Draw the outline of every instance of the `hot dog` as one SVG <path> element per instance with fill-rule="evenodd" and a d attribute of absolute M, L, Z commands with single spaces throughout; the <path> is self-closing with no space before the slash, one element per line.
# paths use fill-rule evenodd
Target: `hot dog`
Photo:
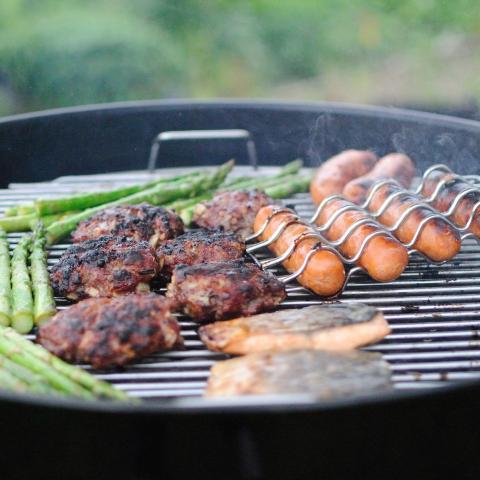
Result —
<path fill-rule="evenodd" d="M 314 203 L 318 204 L 325 198 L 331 195 L 341 193 L 346 184 L 352 180 L 369 172 L 374 166 L 377 160 L 377 156 L 372 152 L 368 151 L 350 150 L 346 150 L 331 158 L 325 162 L 318 168 L 310 185 L 310 191 Z"/>
<path fill-rule="evenodd" d="M 441 212 L 447 211 L 457 196 L 462 192 L 473 187 L 472 185 L 455 176 L 450 173 L 440 172 L 434 172 L 428 176 L 424 184 L 421 194 L 427 198 L 431 196 L 435 190 L 439 182 L 443 180 L 447 182 L 439 191 L 436 197 L 431 203 L 432 206 Z M 480 193 L 475 192 L 471 192 L 461 199 L 449 218 L 457 225 L 462 228 L 466 225 L 470 218 L 473 209 L 476 203 L 480 201 Z M 468 230 L 480 238 L 480 210 L 475 213 L 472 222 Z"/>
<path fill-rule="evenodd" d="M 329 250 L 317 250 L 310 259 L 304 271 L 297 279 L 299 283 L 321 296 L 327 297 L 337 294 L 342 288 L 346 279 L 344 265 L 338 256 Z M 298 236 L 304 233 L 315 233 L 313 228 L 295 218 L 294 213 L 282 212 L 272 217 L 265 230 L 260 237 L 260 240 L 268 239 L 284 221 L 293 220 L 291 224 L 285 229 L 276 241 L 269 245 L 269 249 L 278 257 L 285 252 Z M 299 241 L 291 255 L 283 264 L 287 271 L 292 273 L 298 270 L 311 250 L 320 242 L 316 238 L 306 238 Z M 266 221 L 278 206 L 270 205 L 262 208 L 257 214 L 254 224 L 254 231 L 259 231 Z"/>
<path fill-rule="evenodd" d="M 408 263 L 408 253 L 406 248 L 399 242 L 393 238 L 382 228 L 367 223 L 357 227 L 349 237 L 338 247 L 342 254 L 348 258 L 354 257 L 360 249 L 367 236 L 375 232 L 384 232 L 384 234 L 371 238 L 365 246 L 363 252 L 356 263 L 363 268 L 373 279 L 383 282 L 393 281 L 401 275 Z M 352 210 L 347 210 L 339 215 L 333 223 L 323 234 L 328 240 L 334 241 L 340 238 L 354 222 L 371 218 L 365 213 Z M 341 207 L 353 206 L 350 202 L 340 199 L 333 199 L 325 205 L 316 221 L 318 225 L 324 225 Z"/>
<path fill-rule="evenodd" d="M 414 248 L 432 260 L 438 262 L 450 260 L 457 254 L 461 246 L 460 234 L 442 218 L 432 218 L 427 222 L 413 245 Z M 378 217 L 379 221 L 388 227 L 392 227 L 398 220 L 406 209 L 423 200 L 418 196 L 404 191 L 400 186 L 388 183 L 379 188 L 374 194 L 368 207 L 371 212 L 375 212 L 379 210 L 390 195 L 400 191 L 405 192 L 393 199 L 383 214 Z M 420 207 L 409 214 L 393 233 L 401 242 L 408 244 L 412 241 L 421 221 L 433 213 L 426 207 Z"/>
<path fill-rule="evenodd" d="M 406 155 L 399 153 L 393 153 L 383 157 L 378 161 L 370 172 L 349 182 L 343 189 L 343 194 L 346 198 L 359 205 L 363 204 L 367 198 L 368 192 L 372 185 L 377 181 L 381 179 L 394 179 L 405 188 L 409 188 L 415 174 L 415 167 L 413 161 Z"/>

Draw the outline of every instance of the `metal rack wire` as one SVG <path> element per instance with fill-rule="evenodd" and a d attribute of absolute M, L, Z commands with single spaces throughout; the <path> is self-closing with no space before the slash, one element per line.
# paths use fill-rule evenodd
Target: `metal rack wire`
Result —
<path fill-rule="evenodd" d="M 440 178 L 431 195 L 424 199 L 427 204 L 433 204 L 443 189 L 448 190 L 450 185 L 459 180 L 466 184 L 466 188 L 456 194 L 452 199 L 448 208 L 440 212 L 445 217 L 449 218 L 454 215 L 462 200 L 469 196 L 475 196 L 475 202 L 471 209 L 466 222 L 462 225 L 455 223 L 455 226 L 459 232 L 467 232 L 462 235 L 462 239 L 475 236 L 472 232 L 468 232 L 480 209 L 480 189 L 471 182 L 469 178 L 475 181 L 476 176 L 461 176 L 455 173 L 447 166 L 443 164 L 435 164 L 425 171 L 420 184 L 416 189 L 416 193 L 422 193 L 426 182 L 431 175 L 436 172 L 443 172 L 447 174 L 444 178 Z"/>
<path fill-rule="evenodd" d="M 437 211 L 431 204 L 437 197 L 441 189 L 447 186 L 453 178 L 468 182 L 465 178 L 455 174 L 445 165 L 439 164 L 431 167 L 425 172 L 415 192 L 404 189 L 397 181 L 389 179 L 377 181 L 371 188 L 365 201 L 361 206 L 353 204 L 341 195 L 333 195 L 326 198 L 321 202 L 309 220 L 304 220 L 293 209 L 281 207 L 275 208 L 256 232 L 246 240 L 252 242 L 263 235 L 274 218 L 280 214 L 289 213 L 289 219 L 282 222 L 268 238 L 249 246 L 246 251 L 253 253 L 276 242 L 285 230 L 294 223 L 308 226 L 310 232 L 304 233 L 293 239 L 283 253 L 275 258 L 260 262 L 261 266 L 266 268 L 283 263 L 291 257 L 300 242 L 306 238 L 314 238 L 320 242 L 305 256 L 304 262 L 297 270 L 282 278 L 285 284 L 300 277 L 305 271 L 314 253 L 320 249 L 333 251 L 348 268 L 343 288 L 332 298 L 338 297 L 342 293 L 353 274 L 364 269 L 357 264 L 372 239 L 379 236 L 394 238 L 395 233 L 415 211 L 421 209 L 429 211 L 420 222 L 408 242 L 399 242 L 407 248 L 407 252 L 410 257 L 415 254 L 420 255 L 432 264 L 441 265 L 446 261 L 437 262 L 413 248 L 426 225 L 433 220 L 439 219 L 446 223 L 451 229 L 458 232 L 462 241 L 470 237 L 478 239 L 474 234 L 468 231 L 480 207 L 480 190 L 474 185 L 457 194 L 449 208 L 442 212 Z M 466 224 L 462 226 L 454 224 L 449 217 L 454 213 L 460 202 L 465 196 L 474 193 L 479 194 L 479 200 L 475 205 Z M 412 204 L 403 211 L 390 227 L 377 221 L 391 205 L 394 200 L 400 198 L 410 198 Z M 334 223 L 346 212 L 360 212 L 363 217 L 354 222 L 335 240 L 328 238 L 327 233 Z M 342 246 L 359 228 L 366 225 L 374 227 L 374 231 L 366 235 L 355 254 L 347 258 L 342 252 Z M 449 173 L 452 177 L 440 181 L 429 199 L 420 196 L 427 178 L 435 171 L 443 171 Z M 380 189 L 388 185 L 395 186 L 395 191 L 389 194 L 375 211 L 371 211 L 371 203 Z M 343 204 L 322 223 L 317 222 L 328 204 L 339 199 Z"/>

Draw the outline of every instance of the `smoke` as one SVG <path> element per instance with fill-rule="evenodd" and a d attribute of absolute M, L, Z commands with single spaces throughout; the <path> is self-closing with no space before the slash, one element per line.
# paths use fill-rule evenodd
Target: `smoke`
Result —
<path fill-rule="evenodd" d="M 332 127 L 333 120 L 333 116 L 328 113 L 318 115 L 309 128 L 309 134 L 307 138 L 307 145 L 305 150 L 307 154 L 307 157 L 310 163 L 315 166 L 320 164 L 330 149 L 329 148 L 334 131 Z"/>
<path fill-rule="evenodd" d="M 397 132 L 392 135 L 392 143 L 394 147 L 396 152 L 406 154 L 408 154 L 409 136 L 409 131 L 404 128 L 399 132 Z"/>
<path fill-rule="evenodd" d="M 458 156 L 459 149 L 453 139 L 451 134 L 446 133 L 438 134 L 433 143 L 433 147 L 434 163 L 449 163 Z"/>
<path fill-rule="evenodd" d="M 478 161 L 474 156 L 468 146 L 458 147 L 459 143 L 454 140 L 454 135 L 445 133 L 444 133 L 437 136 L 434 143 L 434 147 L 435 163 L 444 163 L 449 165 L 457 174 L 465 174 L 478 173 Z"/>
<path fill-rule="evenodd" d="M 409 155 L 414 161 L 424 169 L 431 165 L 441 163 L 447 164 L 451 168 L 457 173 L 464 174 L 478 173 L 478 162 L 472 153 L 470 147 L 465 141 L 465 137 L 463 133 L 444 132 L 434 135 L 429 135 L 428 132 L 415 129 L 402 128 L 399 132 L 392 134 L 392 143 L 396 151 Z"/>
<path fill-rule="evenodd" d="M 480 142 L 478 137 L 457 126 L 441 125 L 440 121 L 416 119 L 397 120 L 385 119 L 351 118 L 346 115 L 331 113 L 322 113 L 308 118 L 304 125 L 298 127 L 306 129 L 308 133 L 297 146 L 300 155 L 303 155 L 309 166 L 317 166 L 330 157 L 345 149 L 353 148 L 370 150 L 381 156 L 393 152 L 399 152 L 408 155 L 415 163 L 419 173 L 434 164 L 444 163 L 460 174 L 478 174 L 480 170 L 480 163 L 474 152 L 479 152 Z"/>

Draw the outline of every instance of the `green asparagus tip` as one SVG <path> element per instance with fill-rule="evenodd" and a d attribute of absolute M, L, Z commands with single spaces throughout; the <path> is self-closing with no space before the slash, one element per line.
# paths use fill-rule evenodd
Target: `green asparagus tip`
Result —
<path fill-rule="evenodd" d="M 29 333 L 32 329 L 34 324 L 32 312 L 19 312 L 14 315 L 12 321 L 12 325 L 17 332 L 23 334 Z"/>
<path fill-rule="evenodd" d="M 295 172 L 295 173 L 302 168 L 304 163 L 302 159 L 300 158 L 299 158 L 287 163 L 284 167 L 284 169 L 289 169 Z"/>
<path fill-rule="evenodd" d="M 4 212 L 4 217 L 7 217 L 14 216 L 18 215 L 18 210 L 16 206 L 15 206 L 7 208 Z"/>
<path fill-rule="evenodd" d="M 196 205 L 193 206 L 185 209 L 180 212 L 180 216 L 182 220 L 186 226 L 190 226 L 190 225 L 192 221 Z"/>

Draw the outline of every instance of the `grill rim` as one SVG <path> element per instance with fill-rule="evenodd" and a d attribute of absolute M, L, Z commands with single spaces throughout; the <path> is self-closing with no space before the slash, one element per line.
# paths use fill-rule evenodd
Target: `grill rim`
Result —
<path fill-rule="evenodd" d="M 425 401 L 434 395 L 435 401 L 441 401 L 444 395 L 455 393 L 469 392 L 480 395 L 480 378 L 464 379 L 442 385 L 442 388 L 397 389 L 377 395 L 373 394 L 368 394 L 358 398 L 354 398 L 330 401 L 319 400 L 313 396 L 303 395 L 286 395 L 250 396 L 212 399 L 194 396 L 163 398 L 157 399 L 153 402 L 146 401 L 136 404 L 125 404 L 108 401 L 97 401 L 87 402 L 77 399 L 69 398 L 42 397 L 29 394 L 19 394 L 7 392 L 0 392 L 0 404 L 7 402 L 49 409 L 61 409 L 67 411 L 106 413 L 126 415 L 134 414 L 145 415 L 157 414 L 164 415 L 175 413 L 195 414 L 210 413 L 227 414 L 274 413 L 317 412 L 342 411 L 347 409 L 354 410 L 360 407 L 379 407 L 383 405 L 392 405 L 406 401 Z M 392 375 L 397 374 L 392 367 Z"/>
<path fill-rule="evenodd" d="M 304 395 L 257 395 L 219 399 L 211 399 L 200 397 L 164 399 L 153 402 L 128 403 L 101 400 L 93 401 L 84 401 L 71 398 L 60 398 L 35 396 L 29 393 L 21 394 L 0 391 L 0 405 L 5 403 L 49 409 L 55 409 L 62 408 L 62 411 L 125 415 L 147 415 L 156 414 L 163 415 L 183 413 L 188 414 L 213 414 L 218 415 L 280 413 L 316 413 L 349 410 L 353 411 L 361 407 L 378 408 L 390 405 L 400 405 L 405 402 L 434 400 L 441 402 L 443 398 L 449 397 L 453 394 L 470 394 L 480 396 L 480 380 L 462 380 L 437 388 L 432 388 L 405 390 L 398 389 L 378 395 L 368 395 L 358 398 L 350 398 L 331 401 L 321 401 L 312 396 Z"/>
<path fill-rule="evenodd" d="M 480 121 L 465 119 L 453 116 L 396 107 L 388 107 L 349 103 L 312 101 L 308 102 L 302 102 L 262 98 L 253 100 L 221 98 L 206 100 L 187 99 L 161 100 L 143 100 L 90 104 L 68 107 L 56 108 L 0 117 L 0 125 L 27 120 L 75 114 L 128 110 L 162 109 L 167 110 L 185 110 L 219 109 L 223 108 L 234 109 L 263 110 L 270 108 L 279 111 L 296 111 L 301 110 L 309 112 L 335 113 L 355 116 L 370 117 L 380 117 L 406 121 L 431 123 L 435 126 L 446 126 L 462 128 L 474 133 L 480 133 Z"/>
<path fill-rule="evenodd" d="M 212 400 L 201 398 L 183 398 L 165 399 L 133 405 L 122 405 L 109 402 L 85 402 L 73 399 L 35 397 L 31 395 L 0 392 L 0 401 L 20 403 L 51 408 L 63 408 L 69 410 L 96 411 L 118 413 L 156 413 L 208 411 L 222 413 L 248 411 L 303 411 L 332 410 L 400 401 L 407 399 L 427 398 L 433 395 L 440 397 L 449 394 L 453 391 L 480 390 L 480 379 L 458 381 L 447 385 L 441 389 L 401 391 L 396 390 L 378 397 L 370 395 L 357 399 L 349 399 L 331 402 L 319 401 L 299 395 L 286 395 L 271 403 L 266 403 L 266 397 L 239 397 L 223 400 Z M 91 113 L 153 110 L 164 111 L 185 111 L 220 110 L 224 108 L 235 110 L 263 111 L 267 109 L 280 112 L 295 112 L 299 110 L 310 112 L 342 114 L 355 117 L 378 118 L 386 118 L 440 127 L 449 127 L 460 131 L 480 134 L 480 122 L 450 116 L 397 108 L 359 105 L 328 102 L 300 102 L 263 99 L 255 100 L 228 99 L 200 100 L 180 99 L 182 100 L 148 100 L 86 105 L 33 112 L 0 118 L 0 126 L 35 119 L 45 119 L 49 117 L 67 117 L 71 115 L 87 115 Z"/>

